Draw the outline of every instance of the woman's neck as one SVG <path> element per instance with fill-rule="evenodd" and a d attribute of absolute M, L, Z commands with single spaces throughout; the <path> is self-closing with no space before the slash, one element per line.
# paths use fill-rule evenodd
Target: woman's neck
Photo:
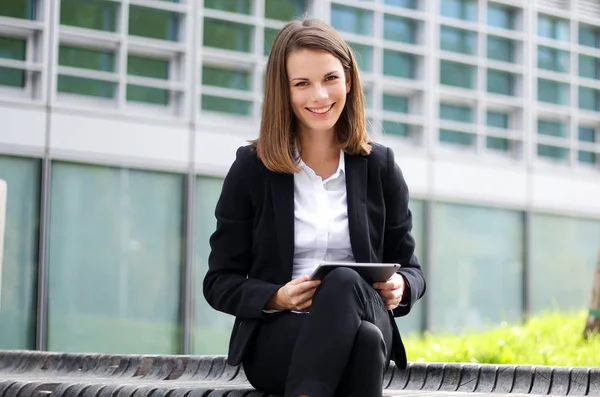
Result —
<path fill-rule="evenodd" d="M 334 133 L 321 132 L 323 133 L 302 134 L 299 144 L 301 157 L 304 162 L 320 176 L 325 179 L 335 172 L 338 165 L 340 153 L 340 147 L 335 138 Z"/>

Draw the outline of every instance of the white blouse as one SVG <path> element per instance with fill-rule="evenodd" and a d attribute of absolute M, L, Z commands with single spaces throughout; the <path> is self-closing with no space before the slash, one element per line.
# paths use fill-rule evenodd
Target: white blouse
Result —
<path fill-rule="evenodd" d="M 294 174 L 294 229 L 295 249 L 294 253 L 292 279 L 311 274 L 321 261 L 339 261 L 354 262 L 349 233 L 346 186 L 344 152 L 340 150 L 340 156 L 337 171 L 325 181 L 300 159 L 299 165 L 302 170 Z"/>

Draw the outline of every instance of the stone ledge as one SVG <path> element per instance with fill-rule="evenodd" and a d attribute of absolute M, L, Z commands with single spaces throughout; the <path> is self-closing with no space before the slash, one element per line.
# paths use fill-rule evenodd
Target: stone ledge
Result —
<path fill-rule="evenodd" d="M 70 397 L 208 397 L 225 396 L 266 397 L 265 393 L 254 391 L 249 384 L 242 369 L 227 365 L 224 356 L 127 355 L 73 353 L 58 353 L 27 351 L 0 351 L 0 397 L 43 397 L 47 395 Z M 461 363 L 409 363 L 407 370 L 399 370 L 392 364 L 384 378 L 383 388 L 387 396 L 417 396 L 425 394 L 429 396 L 457 396 L 469 393 L 519 396 L 528 395 L 579 396 L 600 396 L 600 368 L 582 368 L 498 365 Z"/>

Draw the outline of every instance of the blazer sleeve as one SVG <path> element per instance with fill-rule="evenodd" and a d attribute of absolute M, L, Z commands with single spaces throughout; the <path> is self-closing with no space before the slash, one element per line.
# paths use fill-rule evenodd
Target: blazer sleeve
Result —
<path fill-rule="evenodd" d="M 384 251 L 383 258 L 384 262 L 393 262 L 400 263 L 403 267 L 397 272 L 405 278 L 410 295 L 403 300 L 402 305 L 397 307 L 393 312 L 396 317 L 408 314 L 415 302 L 424 295 L 426 288 L 426 282 L 420 265 L 417 258 L 414 254 L 415 242 L 411 233 L 412 227 L 412 215 L 408 207 L 409 197 L 408 188 L 401 171 L 395 161 L 393 151 L 387 147 L 387 166 L 383 186 L 386 211 L 386 222 L 384 240 Z"/>
<path fill-rule="evenodd" d="M 210 246 L 211 250 L 208 260 L 208 270 L 203 283 L 203 292 L 208 303 L 216 310 L 231 314 L 239 318 L 259 318 L 264 315 L 262 311 L 268 300 L 276 293 L 280 286 L 254 278 L 248 278 L 253 261 L 252 255 L 253 223 L 254 213 L 250 189 L 252 175 L 252 170 L 256 168 L 256 161 L 255 154 L 246 147 L 238 149 L 235 160 L 225 178 L 221 194 L 216 207 L 215 213 L 217 221 L 216 229 L 210 239 Z"/>

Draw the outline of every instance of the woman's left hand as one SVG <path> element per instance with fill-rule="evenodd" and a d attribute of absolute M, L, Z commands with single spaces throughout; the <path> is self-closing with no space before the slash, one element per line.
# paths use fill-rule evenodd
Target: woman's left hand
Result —
<path fill-rule="evenodd" d="M 374 283 L 373 287 L 378 290 L 388 310 L 393 310 L 399 305 L 402 300 L 405 287 L 405 282 L 403 277 L 399 273 L 394 273 L 387 281 L 383 282 Z"/>

